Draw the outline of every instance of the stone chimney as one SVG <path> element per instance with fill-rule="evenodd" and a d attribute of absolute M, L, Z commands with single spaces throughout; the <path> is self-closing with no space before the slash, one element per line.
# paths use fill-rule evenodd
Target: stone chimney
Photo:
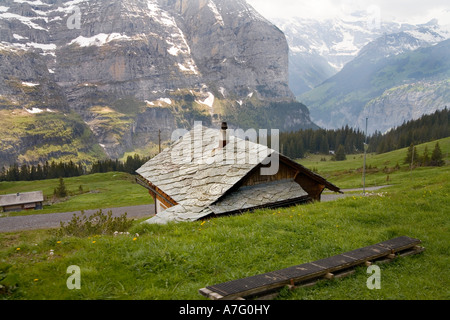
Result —
<path fill-rule="evenodd" d="M 228 127 L 226 122 L 222 122 L 220 135 L 219 148 L 224 148 L 227 144 L 227 131 Z"/>

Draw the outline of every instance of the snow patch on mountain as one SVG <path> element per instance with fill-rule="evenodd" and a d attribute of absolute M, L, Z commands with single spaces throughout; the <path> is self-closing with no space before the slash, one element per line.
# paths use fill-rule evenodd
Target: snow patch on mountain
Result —
<path fill-rule="evenodd" d="M 32 29 L 48 31 L 47 29 L 32 21 L 32 20 L 41 19 L 41 18 L 32 17 L 28 17 L 8 12 L 4 12 L 0 13 L 0 19 L 14 20 L 18 20 L 18 21 Z"/>
<path fill-rule="evenodd" d="M 81 47 L 98 46 L 102 46 L 112 41 L 119 40 L 131 40 L 131 37 L 117 33 L 105 34 L 106 33 L 101 33 L 91 37 L 86 37 L 80 36 L 68 43 L 68 45 L 77 44 Z"/>
<path fill-rule="evenodd" d="M 215 96 L 210 92 L 207 93 L 207 98 L 202 101 L 196 101 L 196 102 L 201 104 L 206 105 L 210 108 L 212 108 L 215 100 Z"/>

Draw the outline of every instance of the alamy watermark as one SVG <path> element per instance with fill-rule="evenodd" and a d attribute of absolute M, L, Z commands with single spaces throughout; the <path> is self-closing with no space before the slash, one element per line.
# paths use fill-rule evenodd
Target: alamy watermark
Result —
<path fill-rule="evenodd" d="M 69 13 L 74 13 L 68 17 L 67 22 L 67 28 L 70 29 L 81 29 L 81 16 L 82 18 L 81 10 L 78 6 L 74 6 L 69 9 Z"/>
<path fill-rule="evenodd" d="M 367 280 L 366 284 L 368 289 L 372 290 L 375 289 L 381 289 L 381 270 L 379 266 L 375 265 L 370 265 L 367 269 L 367 274 L 371 274 L 370 275 Z"/>
<path fill-rule="evenodd" d="M 77 290 L 81 289 L 81 271 L 80 267 L 75 265 L 72 265 L 67 268 L 67 274 L 71 274 L 68 278 L 66 282 L 67 288 L 70 290 L 77 289 Z"/>
<path fill-rule="evenodd" d="M 195 122 L 193 130 L 190 132 L 185 129 L 178 129 L 173 132 L 171 138 L 172 142 L 177 141 L 182 137 L 183 141 L 174 145 L 170 153 L 172 163 L 182 166 L 190 164 L 201 165 L 221 165 L 246 164 L 255 165 L 262 164 L 261 169 L 261 175 L 275 175 L 279 169 L 279 129 L 273 129 L 269 130 L 265 129 L 249 129 L 245 131 L 242 129 L 227 129 L 218 131 L 214 129 L 204 128 L 201 122 Z M 270 148 L 268 145 L 268 140 L 270 132 Z"/>

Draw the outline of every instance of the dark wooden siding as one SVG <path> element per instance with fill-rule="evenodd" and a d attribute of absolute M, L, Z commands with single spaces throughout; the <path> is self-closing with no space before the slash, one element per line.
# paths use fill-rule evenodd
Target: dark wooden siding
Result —
<path fill-rule="evenodd" d="M 321 184 L 299 170 L 290 166 L 283 161 L 280 161 L 280 165 L 277 174 L 268 176 L 269 175 L 261 175 L 261 166 L 259 166 L 252 171 L 242 182 L 241 186 L 252 186 L 260 184 L 286 179 L 294 179 L 309 195 L 311 199 L 315 200 L 320 201 L 321 194 L 325 187 L 325 185 Z"/>
<path fill-rule="evenodd" d="M 313 200 L 320 201 L 321 195 L 325 187 L 324 185 L 320 184 L 304 174 L 300 173 L 296 176 L 295 180 L 310 196 Z"/>
<path fill-rule="evenodd" d="M 296 172 L 295 170 L 287 166 L 283 163 L 280 163 L 279 169 L 276 175 L 261 175 L 261 166 L 259 166 L 251 172 L 251 174 L 242 181 L 242 186 L 252 186 L 260 184 L 287 179 L 294 179 Z"/>
<path fill-rule="evenodd" d="M 3 206 L 3 212 L 15 212 L 25 210 L 40 210 L 44 207 L 43 206 L 42 202 L 34 202 L 32 203 L 22 204 L 6 206 Z"/>

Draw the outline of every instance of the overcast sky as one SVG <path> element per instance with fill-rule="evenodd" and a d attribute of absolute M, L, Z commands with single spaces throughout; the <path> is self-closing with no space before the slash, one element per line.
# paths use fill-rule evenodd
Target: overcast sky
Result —
<path fill-rule="evenodd" d="M 372 15 L 378 12 L 382 21 L 389 21 L 394 19 L 399 22 L 420 23 L 424 23 L 436 17 L 441 24 L 450 24 L 450 0 L 310 0 L 306 1 L 302 0 L 247 0 L 255 9 L 268 19 L 283 17 L 295 17 L 293 16 L 320 19 L 324 19 L 344 16 L 356 11 L 367 12 Z"/>

